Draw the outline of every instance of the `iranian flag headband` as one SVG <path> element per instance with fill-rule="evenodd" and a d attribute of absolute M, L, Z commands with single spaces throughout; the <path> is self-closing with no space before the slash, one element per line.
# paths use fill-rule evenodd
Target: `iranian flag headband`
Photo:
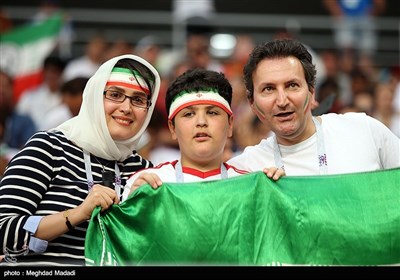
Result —
<path fill-rule="evenodd" d="M 139 72 L 133 70 L 133 71 L 129 69 L 118 67 L 114 67 L 111 72 L 110 76 L 106 84 L 106 86 L 121 86 L 136 90 L 143 91 L 148 95 L 150 95 L 150 91 L 145 81 Z"/>
<path fill-rule="evenodd" d="M 215 89 L 207 89 L 209 90 L 204 90 L 196 92 L 194 91 L 191 92 L 183 91 L 177 95 L 171 104 L 168 119 L 172 120 L 177 113 L 184 108 L 195 105 L 202 104 L 208 104 L 217 106 L 221 108 L 229 115 L 233 114 L 229 104 L 223 97 L 219 95 L 218 91 Z"/>

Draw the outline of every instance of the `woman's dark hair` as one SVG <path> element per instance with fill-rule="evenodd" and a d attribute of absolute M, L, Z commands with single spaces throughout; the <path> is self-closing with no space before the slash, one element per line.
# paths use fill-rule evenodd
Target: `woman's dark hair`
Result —
<path fill-rule="evenodd" d="M 140 73 L 140 74 L 143 78 L 152 95 L 154 91 L 156 78 L 153 72 L 148 68 L 144 65 L 137 61 L 127 58 L 126 58 L 119 60 L 115 65 L 115 67 L 119 67 L 128 69 L 132 71 L 133 74 L 135 70 L 136 71 Z M 142 87 L 139 80 L 136 79 L 139 85 Z"/>

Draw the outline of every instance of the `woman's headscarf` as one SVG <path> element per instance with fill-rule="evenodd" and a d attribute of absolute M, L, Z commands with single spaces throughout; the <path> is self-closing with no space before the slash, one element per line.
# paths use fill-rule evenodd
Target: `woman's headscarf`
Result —
<path fill-rule="evenodd" d="M 65 122 L 54 129 L 63 132 L 67 138 L 83 149 L 99 157 L 110 160 L 124 161 L 133 151 L 137 149 L 137 145 L 142 135 L 145 131 L 151 118 L 159 92 L 160 86 L 160 77 L 156 69 L 149 63 L 145 60 L 135 55 L 122 55 L 111 59 L 102 64 L 93 76 L 89 80 L 83 92 L 83 99 L 80 111 L 77 116 Z M 155 76 L 154 90 L 151 94 L 151 105 L 148 109 L 146 118 L 138 133 L 131 138 L 123 141 L 116 141 L 112 139 L 107 126 L 105 115 L 103 99 L 103 91 L 113 68 L 117 62 L 122 59 L 132 59 L 146 66 Z"/>

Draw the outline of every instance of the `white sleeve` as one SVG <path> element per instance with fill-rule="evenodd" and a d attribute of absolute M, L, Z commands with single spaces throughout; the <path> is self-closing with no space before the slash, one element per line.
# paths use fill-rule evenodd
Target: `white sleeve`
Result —
<path fill-rule="evenodd" d="M 400 139 L 388 128 L 384 124 L 370 116 L 367 116 L 373 139 L 381 161 L 382 167 L 385 169 L 395 168 L 400 167 Z"/>

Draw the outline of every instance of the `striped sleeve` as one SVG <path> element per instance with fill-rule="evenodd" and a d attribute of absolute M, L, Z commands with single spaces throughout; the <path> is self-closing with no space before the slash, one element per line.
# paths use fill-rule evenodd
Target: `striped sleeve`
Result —
<path fill-rule="evenodd" d="M 29 239 L 29 233 L 23 227 L 27 219 L 32 215 L 37 212 L 39 205 L 49 188 L 53 173 L 57 166 L 56 162 L 61 160 L 56 157 L 57 145 L 46 133 L 37 133 L 31 138 L 22 151 L 15 156 L 10 163 L 6 171 L 0 184 L 0 241 L 2 245 L 3 254 L 14 254 L 18 255 L 24 253 L 26 250 Z"/>
<path fill-rule="evenodd" d="M 10 162 L 0 184 L 0 241 L 2 248 L 0 255 L 4 254 L 20 264 L 33 262 L 45 265 L 53 264 L 84 265 L 84 248 L 85 236 L 88 225 L 88 221 L 79 224 L 75 228 L 49 242 L 46 251 L 41 254 L 35 254 L 27 250 L 30 239 L 30 233 L 22 228 L 30 216 L 46 216 L 76 207 L 84 201 L 88 193 L 87 179 L 82 149 L 76 146 L 60 132 L 39 132 L 34 135 L 20 152 Z M 118 162 L 118 166 L 121 172 L 121 185 L 125 184 L 127 179 L 136 171 L 153 166 L 151 162 L 144 159 L 134 151 L 124 162 Z M 99 162 L 92 155 L 91 160 L 91 167 L 94 183 L 101 183 L 103 166 L 109 171 L 114 171 L 114 162 L 98 158 Z"/>

